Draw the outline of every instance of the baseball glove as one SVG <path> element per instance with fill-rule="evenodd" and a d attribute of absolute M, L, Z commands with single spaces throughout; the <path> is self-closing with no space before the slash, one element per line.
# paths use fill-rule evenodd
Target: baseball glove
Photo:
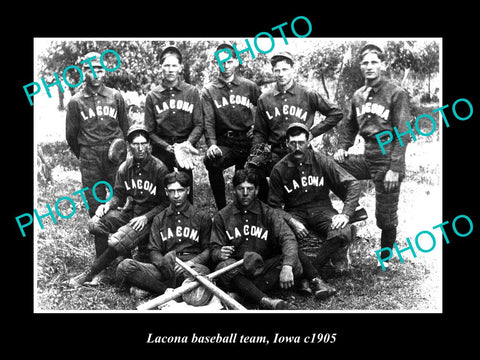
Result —
<path fill-rule="evenodd" d="M 127 153 L 127 145 L 126 141 L 120 138 L 115 138 L 111 143 L 108 152 L 108 157 L 111 162 L 117 165 L 121 164 L 126 159 Z"/>
<path fill-rule="evenodd" d="M 189 170 L 193 169 L 195 165 L 194 155 L 198 155 L 199 151 L 193 147 L 189 141 L 184 141 L 186 142 L 173 144 L 175 157 L 179 167 L 184 169 Z"/>
<path fill-rule="evenodd" d="M 258 168 L 265 166 L 270 164 L 272 160 L 271 146 L 265 143 L 260 143 L 262 144 L 257 144 L 252 147 L 249 155 L 245 163 L 245 167 Z"/>

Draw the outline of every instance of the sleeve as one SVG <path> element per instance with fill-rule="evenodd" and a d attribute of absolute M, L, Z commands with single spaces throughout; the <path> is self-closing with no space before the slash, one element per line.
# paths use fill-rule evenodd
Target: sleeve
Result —
<path fill-rule="evenodd" d="M 194 146 L 195 146 L 203 134 L 204 123 L 202 107 L 200 96 L 198 89 L 194 87 L 193 92 L 193 115 L 192 113 L 193 119 L 194 127 L 189 136 L 188 141 Z"/>
<path fill-rule="evenodd" d="M 282 254 L 282 265 L 288 265 L 294 267 L 298 262 L 298 244 L 295 236 L 291 229 L 276 210 L 277 209 L 269 209 L 269 221 L 273 230 L 273 235 L 278 241 Z"/>
<path fill-rule="evenodd" d="M 158 214 L 167 207 L 169 206 L 169 200 L 166 195 L 164 190 L 164 185 L 163 181 L 168 172 L 168 171 L 165 165 L 162 165 L 160 169 L 158 170 L 156 178 L 156 186 L 158 190 L 157 196 L 158 204 L 149 211 L 142 215 L 146 216 L 149 222 Z"/>
<path fill-rule="evenodd" d="M 222 217 L 217 213 L 213 220 L 211 234 L 210 242 L 209 246 L 210 246 L 211 257 L 214 263 L 218 263 L 220 260 L 220 251 L 221 247 L 229 244 L 229 240 L 226 235 L 225 230 L 225 226 Z"/>
<path fill-rule="evenodd" d="M 255 121 L 253 131 L 252 147 L 257 144 L 266 143 L 268 139 L 268 122 L 265 116 L 264 106 L 263 102 L 259 99 L 256 111 Z"/>
<path fill-rule="evenodd" d="M 124 100 L 120 92 L 117 92 L 115 96 L 117 104 L 118 111 L 117 114 L 117 118 L 121 129 L 124 136 L 124 138 L 126 138 L 129 127 L 130 126 L 127 114 L 126 105 Z"/>
<path fill-rule="evenodd" d="M 200 230 L 199 233 L 199 239 L 200 245 L 202 252 L 190 260 L 195 263 L 200 264 L 206 264 L 210 256 L 210 250 L 209 245 L 211 236 L 212 224 L 212 220 L 208 214 L 204 214 L 202 217 Z"/>
<path fill-rule="evenodd" d="M 342 111 L 338 106 L 333 104 L 326 100 L 316 91 L 312 91 L 310 95 L 311 101 L 314 105 L 315 109 L 325 116 L 325 119 L 316 125 L 312 129 L 311 127 L 311 132 L 314 137 L 318 136 L 330 130 L 341 121 L 344 115 Z"/>
<path fill-rule="evenodd" d="M 358 122 L 357 122 L 355 106 L 353 100 L 352 101 L 351 106 L 348 114 L 341 123 L 339 127 L 339 148 L 347 150 L 354 145 L 355 138 L 359 130 L 358 127 Z"/>
<path fill-rule="evenodd" d="M 215 112 L 212 98 L 208 90 L 205 88 L 202 92 L 202 96 L 201 98 L 202 102 L 202 106 L 204 117 L 204 131 L 207 147 L 217 144 L 216 138 L 215 123 Z"/>
<path fill-rule="evenodd" d="M 394 126 L 398 128 L 399 133 L 404 133 L 408 131 L 407 123 L 411 120 L 410 106 L 408 93 L 403 89 L 393 95 L 392 103 L 392 127 Z M 405 173 L 405 154 L 408 142 L 412 139 L 410 135 L 401 138 L 404 145 L 402 147 L 399 141 L 393 141 L 393 145 L 391 153 L 391 157 L 390 170 L 401 173 Z"/>
<path fill-rule="evenodd" d="M 77 158 L 79 158 L 80 152 L 80 147 L 78 143 L 78 134 L 80 130 L 80 125 L 81 121 L 79 113 L 78 105 L 75 100 L 71 100 L 67 105 L 66 120 L 66 140 L 71 150 Z"/>
<path fill-rule="evenodd" d="M 124 185 L 125 173 L 126 172 L 125 165 L 125 161 L 119 168 L 115 176 L 114 193 L 112 199 L 108 202 L 111 209 L 115 209 L 119 206 L 125 203 L 127 196 L 127 191 Z"/>
<path fill-rule="evenodd" d="M 251 101 L 254 106 L 257 106 L 258 104 L 258 100 L 261 94 L 261 90 L 257 84 L 253 83 L 252 90 L 252 101 Z"/>
<path fill-rule="evenodd" d="M 349 173 L 329 157 L 323 155 L 323 162 L 322 159 L 318 159 L 326 165 L 324 167 L 326 171 L 326 181 L 330 188 L 332 188 L 332 184 L 339 184 L 343 185 L 346 189 L 346 193 L 345 198 L 343 201 L 344 205 L 343 206 L 342 213 L 350 217 L 352 216 L 359 204 L 358 200 L 360 196 L 360 182 L 357 180 Z"/>
<path fill-rule="evenodd" d="M 283 185 L 281 180 L 281 176 L 278 169 L 274 168 L 270 175 L 269 189 L 268 196 L 268 205 L 276 209 L 282 218 L 288 223 L 293 216 L 287 212 L 283 210 L 284 201 L 283 196 Z"/>
<path fill-rule="evenodd" d="M 154 113 L 154 106 L 151 93 L 148 93 L 145 102 L 145 108 L 144 123 L 149 133 L 150 139 L 153 144 L 165 149 L 170 145 L 160 138 L 156 133 L 156 123 Z"/>
<path fill-rule="evenodd" d="M 149 242 L 147 248 L 149 250 L 150 262 L 158 268 L 162 264 L 163 256 L 165 250 L 163 246 L 163 242 L 160 236 L 161 222 L 161 216 L 155 216 L 153 220 L 152 225 L 150 231 Z"/>

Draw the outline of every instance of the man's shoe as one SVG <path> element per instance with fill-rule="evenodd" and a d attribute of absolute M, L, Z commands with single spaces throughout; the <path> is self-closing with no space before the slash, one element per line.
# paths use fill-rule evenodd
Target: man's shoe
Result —
<path fill-rule="evenodd" d="M 347 245 L 338 250 L 333 255 L 331 258 L 331 263 L 334 268 L 342 273 L 344 273 L 350 270 L 351 266 L 351 260 L 349 254 L 349 246 Z"/>
<path fill-rule="evenodd" d="M 70 279 L 68 284 L 69 286 L 74 288 L 82 286 L 88 281 L 90 280 L 88 272 L 84 272 Z"/>
<path fill-rule="evenodd" d="M 284 310 L 288 309 L 288 305 L 287 304 L 284 300 L 278 299 L 274 299 L 267 297 L 263 297 L 260 302 L 260 307 L 264 309 L 273 310 Z"/>
<path fill-rule="evenodd" d="M 311 284 L 311 288 L 316 298 L 320 300 L 324 300 L 335 293 L 336 289 L 331 286 L 327 284 L 321 279 L 317 277 L 317 278 L 312 279 Z"/>
<path fill-rule="evenodd" d="M 310 287 L 309 281 L 306 279 L 304 278 L 300 280 L 298 287 L 297 292 L 303 296 L 309 296 L 313 295 L 313 292 L 311 288 Z"/>
<path fill-rule="evenodd" d="M 353 223 L 364 220 L 368 218 L 368 215 L 364 207 L 361 207 L 356 210 L 355 211 L 349 221 L 351 223 Z"/>
<path fill-rule="evenodd" d="M 107 271 L 103 270 L 102 271 L 93 277 L 94 278 L 90 280 L 85 282 L 84 285 L 94 286 L 98 286 L 99 284 L 103 282 L 103 281 L 106 276 L 106 272 Z"/>

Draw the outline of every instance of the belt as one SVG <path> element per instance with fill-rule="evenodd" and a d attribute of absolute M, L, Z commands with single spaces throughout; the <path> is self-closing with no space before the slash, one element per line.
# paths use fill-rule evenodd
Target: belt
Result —
<path fill-rule="evenodd" d="M 245 137 L 247 136 L 247 132 L 239 131 L 227 131 L 222 134 L 219 136 L 223 136 L 228 138 L 241 137 Z"/>
<path fill-rule="evenodd" d="M 187 140 L 189 138 L 184 136 L 182 137 L 178 136 L 174 136 L 168 137 L 161 136 L 160 138 L 165 141 L 168 142 L 183 142 Z"/>

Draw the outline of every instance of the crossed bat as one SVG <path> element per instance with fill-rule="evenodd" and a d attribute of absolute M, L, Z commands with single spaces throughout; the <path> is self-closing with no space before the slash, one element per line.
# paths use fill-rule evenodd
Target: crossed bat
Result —
<path fill-rule="evenodd" d="M 196 281 L 182 285 L 169 293 L 161 295 L 144 303 L 137 306 L 137 310 L 147 310 L 152 309 L 178 297 L 185 293 L 194 289 L 199 286 L 203 286 L 210 290 L 215 295 L 221 299 L 228 307 L 234 310 L 247 310 L 246 308 L 210 281 L 218 276 L 231 270 L 243 264 L 244 260 L 242 259 L 230 265 L 204 276 L 200 274 L 190 267 L 177 257 L 175 257 L 176 263 L 189 273 Z"/>

